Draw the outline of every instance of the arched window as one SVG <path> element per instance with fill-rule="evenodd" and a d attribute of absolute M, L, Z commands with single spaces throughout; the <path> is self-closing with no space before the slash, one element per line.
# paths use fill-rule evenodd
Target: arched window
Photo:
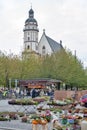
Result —
<path fill-rule="evenodd" d="M 42 55 L 45 55 L 46 53 L 46 49 L 44 45 L 42 48 Z"/>
<path fill-rule="evenodd" d="M 43 46 L 42 49 L 45 49 L 45 46 Z"/>
<path fill-rule="evenodd" d="M 27 49 L 30 49 L 30 46 L 28 44 Z"/>
<path fill-rule="evenodd" d="M 28 42 L 30 39 L 30 37 L 28 37 Z"/>

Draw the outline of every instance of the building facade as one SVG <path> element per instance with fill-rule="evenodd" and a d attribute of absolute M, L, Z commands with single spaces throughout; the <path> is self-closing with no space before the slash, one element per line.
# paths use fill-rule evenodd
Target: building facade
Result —
<path fill-rule="evenodd" d="M 43 33 L 41 38 L 39 42 L 38 39 L 38 34 L 39 32 L 37 20 L 34 18 L 34 12 L 32 8 L 29 10 L 29 16 L 27 20 L 25 21 L 25 25 L 23 30 L 24 34 L 24 45 L 22 55 L 23 57 L 27 57 L 31 56 L 31 54 L 44 56 L 45 55 L 51 55 L 51 54 L 60 50 L 63 48 L 62 43 L 62 41 L 60 41 L 60 43 L 57 42 L 51 38 L 46 35 L 45 30 L 43 30 Z"/>

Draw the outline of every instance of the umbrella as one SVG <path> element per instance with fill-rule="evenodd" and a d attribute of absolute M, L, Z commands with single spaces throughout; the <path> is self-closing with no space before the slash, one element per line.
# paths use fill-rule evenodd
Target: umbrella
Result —
<path fill-rule="evenodd" d="M 86 103 L 87 101 L 87 94 L 86 94 L 82 96 L 80 100 L 81 102 Z"/>

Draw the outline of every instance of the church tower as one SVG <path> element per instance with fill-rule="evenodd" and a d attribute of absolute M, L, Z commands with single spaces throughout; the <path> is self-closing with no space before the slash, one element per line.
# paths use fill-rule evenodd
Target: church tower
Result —
<path fill-rule="evenodd" d="M 33 52 L 38 53 L 38 32 L 39 32 L 38 28 L 38 24 L 35 18 L 34 17 L 34 12 L 32 8 L 29 10 L 29 16 L 27 20 L 25 22 L 25 26 L 23 31 L 24 33 L 24 49 L 23 54 L 26 53 L 28 54 L 29 53 Z"/>

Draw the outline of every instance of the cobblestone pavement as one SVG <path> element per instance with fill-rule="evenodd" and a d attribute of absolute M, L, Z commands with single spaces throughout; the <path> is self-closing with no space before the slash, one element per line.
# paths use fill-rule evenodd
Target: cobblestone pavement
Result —
<path fill-rule="evenodd" d="M 4 130 L 6 130 L 4 129 L 9 130 L 11 129 L 10 128 L 14 130 L 14 129 L 17 130 L 32 130 L 32 125 L 28 123 L 22 123 L 21 120 L 12 120 L 10 121 L 0 121 L 0 128 L 1 130 L 1 126 Z M 18 106 L 13 106 L 8 104 L 8 99 L 6 100 L 0 100 L 0 112 L 7 111 L 11 112 L 12 111 L 21 111 L 21 112 L 25 110 L 25 108 L 21 106 L 16 105 Z M 31 107 L 26 109 L 28 109 L 28 111 L 34 111 L 34 108 Z M 28 107 L 30 106 L 25 106 Z M 8 127 L 9 129 L 7 129 Z"/>
<path fill-rule="evenodd" d="M 10 112 L 15 111 L 13 112 L 18 111 L 23 112 L 27 109 L 28 112 L 35 112 L 36 111 L 34 107 L 35 106 L 30 105 L 32 106 L 27 105 L 29 106 L 26 105 L 26 106 L 21 105 L 23 106 L 17 105 L 10 105 L 8 104 L 8 100 L 0 100 L 0 112 L 5 111 L 9 111 Z"/>
<path fill-rule="evenodd" d="M 32 130 L 32 124 L 28 123 L 22 123 L 21 120 L 13 120 L 9 121 L 0 121 L 0 130 Z M 10 111 L 8 112 L 12 111 L 16 111 L 19 110 L 20 111 L 24 111 L 25 108 L 22 107 L 21 109 L 19 105 L 19 108 L 17 105 L 18 108 L 13 107 L 13 106 L 8 104 L 8 100 L 0 100 L 0 112 L 5 111 Z M 30 111 L 35 111 L 34 108 L 33 106 L 33 108 L 31 107 L 27 110 Z M 48 127 L 49 125 L 48 130 L 52 130 L 50 128 L 50 124 L 49 123 Z"/>
<path fill-rule="evenodd" d="M 0 129 L 1 127 L 4 128 L 8 128 L 8 130 L 12 129 L 13 130 L 32 130 L 32 125 L 28 123 L 21 123 L 21 121 L 17 120 L 18 121 L 13 120 L 12 121 L 8 122 L 10 121 L 1 121 L 0 124 Z"/>
<path fill-rule="evenodd" d="M 1 121 L 0 124 L 0 130 L 28 130 L 32 130 L 32 124 L 26 123 L 22 123 L 18 120 L 19 121 L 11 120 L 13 121 L 8 122 L 10 121 Z M 48 130 L 51 130 L 50 125 L 49 123 L 48 128 Z M 2 128 L 3 128 L 4 129 L 2 129 Z"/>

